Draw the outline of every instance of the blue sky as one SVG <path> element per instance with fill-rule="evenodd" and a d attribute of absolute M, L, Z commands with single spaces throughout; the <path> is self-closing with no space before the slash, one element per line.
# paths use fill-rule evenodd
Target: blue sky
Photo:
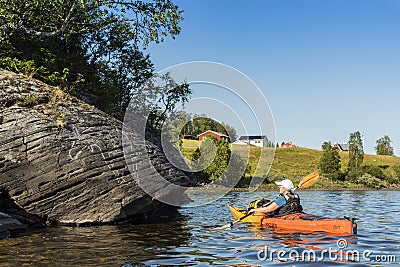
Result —
<path fill-rule="evenodd" d="M 378 138 L 388 134 L 392 140 L 396 156 L 400 154 L 400 125 L 399 121 L 400 79 L 400 0 L 274 0 L 240 1 L 214 0 L 190 1 L 174 1 L 185 11 L 181 34 L 174 40 L 168 37 L 164 43 L 150 45 L 148 50 L 158 71 L 176 64 L 192 61 L 212 61 L 228 65 L 244 73 L 258 85 L 269 104 L 275 121 L 277 142 L 290 141 L 300 146 L 319 149 L 324 141 L 338 142 L 347 141 L 351 132 L 360 131 L 364 138 L 364 152 L 374 154 L 374 147 Z M 230 123 L 228 113 L 224 122 Z M 254 128 L 250 134 L 258 134 Z"/>

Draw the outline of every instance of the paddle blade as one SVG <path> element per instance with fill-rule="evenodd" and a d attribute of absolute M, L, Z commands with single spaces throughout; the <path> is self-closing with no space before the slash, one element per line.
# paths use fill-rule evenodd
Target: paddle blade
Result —
<path fill-rule="evenodd" d="M 313 172 L 302 179 L 297 187 L 302 189 L 307 188 L 313 185 L 319 179 L 319 175 L 318 172 Z"/>
<path fill-rule="evenodd" d="M 212 230 L 216 230 L 227 229 L 232 227 L 232 224 L 230 223 L 222 226 L 218 226 L 210 228 Z"/>

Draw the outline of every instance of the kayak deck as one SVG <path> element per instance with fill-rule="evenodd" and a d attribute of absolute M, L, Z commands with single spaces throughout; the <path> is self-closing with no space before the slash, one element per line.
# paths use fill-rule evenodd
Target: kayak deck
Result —
<path fill-rule="evenodd" d="M 315 232 L 320 231 L 338 235 L 346 235 L 355 234 L 357 230 L 357 224 L 348 219 L 334 218 L 328 218 L 302 213 L 297 213 L 276 217 L 268 217 L 263 213 L 256 213 L 241 220 L 241 222 L 246 222 L 259 225 L 263 227 L 269 227 L 278 230 L 283 230 L 293 232 Z M 246 215 L 246 210 L 241 209 L 233 206 L 228 206 L 233 216 L 236 220 Z"/>

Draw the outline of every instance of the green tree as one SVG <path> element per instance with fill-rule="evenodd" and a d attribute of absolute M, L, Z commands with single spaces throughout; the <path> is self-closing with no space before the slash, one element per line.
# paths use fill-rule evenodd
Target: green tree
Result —
<path fill-rule="evenodd" d="M 208 130 L 211 130 L 219 132 L 227 135 L 227 133 L 223 125 L 213 119 L 209 118 L 206 115 L 203 114 L 199 115 L 194 115 L 193 118 L 192 122 L 193 128 L 193 136 L 196 136 Z"/>
<path fill-rule="evenodd" d="M 135 46 L 146 46 L 151 42 L 162 42 L 169 34 L 173 39 L 180 31 L 179 23 L 182 19 L 182 12 L 169 0 L 144 1 L 136 0 L 115 1 L 111 0 L 72 0 L 68 1 L 58 0 L 47 1 L 37 0 L 0 0 L 0 26 L 0 37 L 2 41 L 18 33 L 39 37 L 48 37 L 59 36 L 68 37 L 75 34 L 85 34 L 85 45 L 90 45 L 93 40 L 96 45 L 104 45 L 104 47 L 93 47 L 93 56 L 100 56 L 113 46 L 120 47 L 131 44 Z"/>
<path fill-rule="evenodd" d="M 397 179 L 400 179 L 400 164 L 395 164 L 397 165 L 393 165 L 392 167 L 394 175 Z"/>
<path fill-rule="evenodd" d="M 98 69 L 98 74 L 103 78 L 100 85 L 96 88 L 89 87 L 78 92 L 78 95 L 87 99 L 87 101 L 122 120 L 127 107 L 131 100 L 144 92 L 138 90 L 144 82 L 153 77 L 153 65 L 148 54 L 147 56 L 138 50 L 127 52 L 121 55 L 118 55 L 112 67 L 110 66 L 105 66 Z M 98 97 L 90 97 L 93 95 Z"/>
<path fill-rule="evenodd" d="M 178 103 L 187 103 L 192 92 L 188 84 L 186 83 L 179 84 L 171 77 L 169 73 L 167 73 L 159 77 L 154 76 L 152 80 L 147 82 L 149 86 L 141 87 L 145 89 L 133 96 L 131 102 L 134 107 L 142 107 L 138 109 L 138 111 L 148 115 L 148 122 L 154 129 L 160 130 L 163 128 L 164 124 L 167 119 L 176 118 L 177 114 L 174 110 Z"/>
<path fill-rule="evenodd" d="M 210 130 L 218 132 L 226 135 L 230 137 L 232 143 L 237 140 L 237 134 L 236 129 L 232 126 L 223 122 L 221 123 L 211 118 L 209 118 L 204 114 L 200 115 L 196 114 L 192 116 L 192 120 L 185 125 L 182 129 L 181 134 L 188 133 L 195 137 L 204 132 Z"/>
<path fill-rule="evenodd" d="M 226 170 L 228 165 L 231 154 L 229 143 L 223 140 L 219 140 L 212 136 L 206 138 L 196 150 L 193 154 L 193 159 L 196 160 L 202 159 L 198 164 L 199 169 L 202 169 L 202 174 L 205 174 L 209 180 L 213 181 L 221 178 L 223 174 Z"/>
<path fill-rule="evenodd" d="M 58 86 L 108 112 L 120 117 L 131 97 L 135 94 L 139 84 L 148 79 L 153 72 L 153 66 L 148 55 L 142 52 L 150 42 L 162 42 L 166 36 L 174 37 L 180 33 L 179 24 L 183 19 L 181 10 L 169 0 L 155 0 L 149 1 L 129 0 L 123 1 L 101 0 L 72 0 L 68 1 L 58 0 L 47 1 L 37 0 L 0 0 L 0 66 L 15 72 L 23 72 L 50 84 Z"/>
<path fill-rule="evenodd" d="M 354 179 L 356 179 L 361 173 L 360 174 L 361 167 L 364 157 L 363 144 L 361 135 L 359 131 L 350 134 L 349 141 L 349 153 L 348 172 L 349 178 Z"/>
<path fill-rule="evenodd" d="M 182 149 L 182 145 L 183 143 L 181 139 L 180 138 L 181 135 L 187 135 L 191 133 L 190 127 L 191 125 L 191 114 L 189 114 L 184 111 L 179 111 L 175 112 L 172 112 L 165 122 L 162 128 L 162 131 L 165 137 L 173 144 L 174 144 L 177 149 Z"/>
<path fill-rule="evenodd" d="M 365 185 L 371 188 L 374 188 L 379 189 L 385 187 L 386 187 L 386 182 L 379 179 L 368 173 L 364 173 L 364 174 L 357 178 L 357 182 Z"/>
<path fill-rule="evenodd" d="M 192 135 L 193 131 L 192 116 L 193 115 L 184 111 L 180 111 L 178 115 L 178 123 L 180 130 L 180 134 L 183 135 Z"/>
<path fill-rule="evenodd" d="M 394 154 L 393 148 L 391 144 L 392 144 L 392 142 L 389 136 L 385 135 L 385 136 L 381 138 L 376 141 L 376 146 L 375 148 L 377 155 L 386 155 L 393 156 Z"/>
<path fill-rule="evenodd" d="M 334 146 L 331 145 L 331 142 L 324 142 L 322 146 L 323 152 L 322 156 L 321 156 L 319 164 L 319 168 L 322 174 L 327 177 L 331 179 L 335 179 L 336 180 L 340 178 L 340 158 L 339 154 L 337 150 Z"/>
<path fill-rule="evenodd" d="M 237 139 L 237 133 L 236 129 L 232 126 L 226 123 L 222 122 L 223 129 L 230 138 L 230 142 L 235 142 Z"/>
<path fill-rule="evenodd" d="M 363 165 L 361 168 L 361 173 L 364 174 L 366 173 L 371 175 L 372 176 L 377 178 L 383 180 L 387 177 L 386 176 L 384 172 L 380 167 L 371 165 Z"/>

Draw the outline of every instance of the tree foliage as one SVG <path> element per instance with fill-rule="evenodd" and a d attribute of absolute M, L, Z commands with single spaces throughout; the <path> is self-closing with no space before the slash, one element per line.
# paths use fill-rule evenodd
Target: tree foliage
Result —
<path fill-rule="evenodd" d="M 376 146 L 375 148 L 377 155 L 386 155 L 393 156 L 394 154 L 393 148 L 391 144 L 392 144 L 392 142 L 389 136 L 385 135 L 385 136 L 381 138 L 376 141 Z"/>
<path fill-rule="evenodd" d="M 180 129 L 180 135 L 190 135 L 194 138 L 200 134 L 206 131 L 210 130 L 218 132 L 226 135 L 230 137 L 230 141 L 232 142 L 236 141 L 237 137 L 237 133 L 235 128 L 228 124 L 223 122 L 219 122 L 211 118 L 209 118 L 203 114 L 200 115 L 196 114 L 195 115 L 186 113 L 185 111 L 181 111 L 180 119 L 182 120 L 177 124 L 181 126 Z"/>
<path fill-rule="evenodd" d="M 334 146 L 331 145 L 331 142 L 324 142 L 322 146 L 323 152 L 322 156 L 321 156 L 319 164 L 319 168 L 322 174 L 331 179 L 335 179 L 336 180 L 340 178 L 340 158 L 339 154 L 337 150 Z"/>
<path fill-rule="evenodd" d="M 192 133 L 193 136 L 196 136 L 206 131 L 210 130 L 222 133 L 223 134 L 227 135 L 227 132 L 222 123 L 220 123 L 211 118 L 209 118 L 205 115 L 194 115 L 191 123 Z"/>
<path fill-rule="evenodd" d="M 400 179 L 400 164 L 397 164 L 392 167 L 394 173 L 394 177 Z"/>
<path fill-rule="evenodd" d="M 386 186 L 386 183 L 380 179 L 379 179 L 368 173 L 364 173 L 363 175 L 357 178 L 357 182 L 364 185 L 369 187 L 372 188 L 378 189 L 382 188 Z"/>
<path fill-rule="evenodd" d="M 67 37 L 77 34 L 81 34 L 86 37 L 84 44 L 97 52 L 91 55 L 95 57 L 113 50 L 108 47 L 122 47 L 131 42 L 135 47 L 146 46 L 151 42 L 162 42 L 166 36 L 170 35 L 173 39 L 180 31 L 179 23 L 182 19 L 182 12 L 169 0 L 144 1 L 132 0 L 117 1 L 113 0 L 54 0 L 50 1 L 34 0 L 0 0 L 0 39 L 4 40 L 15 34 L 24 34 L 37 37 L 49 37 L 60 36 Z"/>
<path fill-rule="evenodd" d="M 361 167 L 364 157 L 363 144 L 361 135 L 359 131 L 350 134 L 349 141 L 349 155 L 348 170 L 350 178 L 354 179 L 358 177 L 360 174 Z"/>
<path fill-rule="evenodd" d="M 52 85 L 59 86 L 70 93 L 74 94 L 108 112 L 120 117 L 132 96 L 136 94 L 136 89 L 153 74 L 153 66 L 149 56 L 142 52 L 150 42 L 162 42 L 167 35 L 173 38 L 180 33 L 179 24 L 183 19 L 181 10 L 169 0 L 155 0 L 151 1 L 129 0 L 122 1 L 106 0 L 54 0 L 50 1 L 34 0 L 0 0 L 0 67 L 8 69 L 12 71 L 25 73 Z"/>
<path fill-rule="evenodd" d="M 160 76 L 156 75 L 149 79 L 141 86 L 138 89 L 131 98 L 131 104 L 132 112 L 139 116 L 143 116 L 152 127 L 158 130 L 162 130 L 167 119 L 168 119 L 170 124 L 174 122 L 178 117 L 175 110 L 176 105 L 179 103 L 183 104 L 189 101 L 189 98 L 192 92 L 189 86 L 186 82 L 179 84 L 170 76 L 170 72 Z"/>
<path fill-rule="evenodd" d="M 384 172 L 380 167 L 371 165 L 363 165 L 361 168 L 361 173 L 365 174 L 366 173 L 371 175 L 372 176 L 380 179 L 383 180 L 387 177 L 386 176 Z"/>
<path fill-rule="evenodd" d="M 232 153 L 229 143 L 224 140 L 218 140 L 213 136 L 209 136 L 201 142 L 200 147 L 195 150 L 193 154 L 193 159 L 196 165 L 195 168 L 202 171 L 193 174 L 193 176 L 196 182 L 203 183 L 215 182 L 215 183 L 226 186 L 231 186 L 240 184 L 243 185 L 251 181 L 245 178 L 246 174 L 250 176 L 251 172 L 250 166 L 247 164 L 247 160 L 243 159 L 242 156 L 236 153 Z"/>
<path fill-rule="evenodd" d="M 197 148 L 193 154 L 193 159 L 198 160 L 203 157 L 199 163 L 199 169 L 202 169 L 202 176 L 206 176 L 210 180 L 212 181 L 222 177 L 227 168 L 231 154 L 229 143 L 223 140 L 219 140 L 212 136 L 205 138 L 201 143 L 200 148 Z"/>

